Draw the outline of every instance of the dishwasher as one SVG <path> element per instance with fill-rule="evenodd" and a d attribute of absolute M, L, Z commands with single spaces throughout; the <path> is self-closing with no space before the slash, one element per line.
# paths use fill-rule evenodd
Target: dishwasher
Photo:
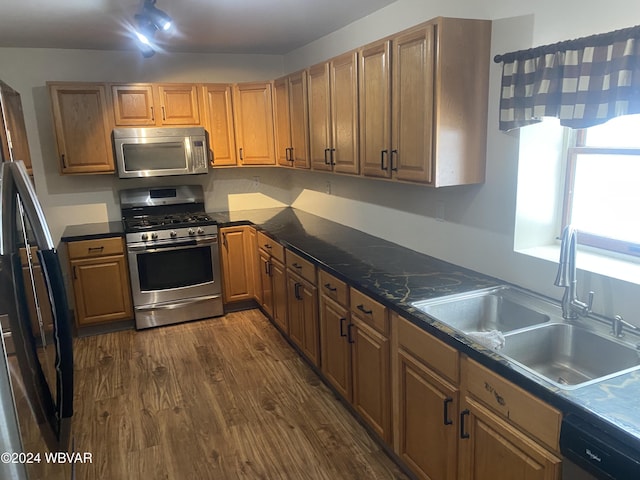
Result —
<path fill-rule="evenodd" d="M 597 425 L 594 420 L 588 420 L 578 414 L 570 414 L 563 419 L 560 436 L 560 449 L 563 456 L 563 479 L 572 480 L 623 480 L 640 479 L 640 442 L 632 438 L 624 440 L 614 437 L 603 428 Z"/>

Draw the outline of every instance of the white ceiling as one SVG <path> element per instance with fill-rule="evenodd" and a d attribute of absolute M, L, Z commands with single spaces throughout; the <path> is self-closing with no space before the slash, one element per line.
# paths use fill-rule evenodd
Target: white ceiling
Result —
<path fill-rule="evenodd" d="M 174 19 L 175 29 L 169 33 L 157 32 L 155 39 L 160 49 L 177 52 L 242 53 L 285 54 L 394 2 L 396 0 L 157 0 L 156 7 L 164 11 Z M 129 31 L 134 23 L 133 17 L 142 4 L 140 0 L 0 0 L 0 47 L 35 47 L 116 50 L 132 50 L 136 48 Z"/>

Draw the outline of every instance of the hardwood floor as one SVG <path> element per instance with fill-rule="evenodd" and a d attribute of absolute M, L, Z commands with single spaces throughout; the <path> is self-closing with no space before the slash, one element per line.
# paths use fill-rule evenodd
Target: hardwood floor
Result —
<path fill-rule="evenodd" d="M 77 478 L 90 480 L 183 479 L 403 479 L 407 478 L 258 310 L 248 310 L 213 319 L 141 331 L 125 331 L 75 340 L 76 378 L 74 428 L 76 451 L 93 453 L 93 464 L 77 464 Z"/>

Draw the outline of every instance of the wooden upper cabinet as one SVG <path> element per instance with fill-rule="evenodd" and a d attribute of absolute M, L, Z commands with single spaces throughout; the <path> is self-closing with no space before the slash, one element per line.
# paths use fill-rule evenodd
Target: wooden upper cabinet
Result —
<path fill-rule="evenodd" d="M 202 86 L 203 110 L 202 117 L 209 135 L 209 145 L 212 151 L 212 166 L 233 166 L 237 164 L 237 160 L 233 122 L 232 86 L 227 84 L 208 84 Z"/>
<path fill-rule="evenodd" d="M 272 87 L 270 81 L 260 83 L 247 83 L 234 85 L 234 123 L 239 160 L 241 165 L 275 165 L 274 131 L 272 93 Z"/>
<path fill-rule="evenodd" d="M 431 183 L 432 163 L 432 137 L 434 104 L 433 100 L 435 27 L 431 24 L 398 36 L 393 41 L 393 99 L 391 168 L 397 179 Z"/>
<path fill-rule="evenodd" d="M 282 166 L 292 166 L 293 161 L 291 152 L 292 148 L 291 135 L 291 123 L 289 103 L 289 82 L 287 76 L 274 80 L 273 89 L 273 95 L 275 126 L 275 135 L 276 157 L 277 163 Z"/>
<path fill-rule="evenodd" d="M 104 173 L 113 173 L 115 169 L 111 143 L 111 131 L 113 126 L 109 95 L 105 84 L 53 83 L 48 83 L 53 115 L 53 119 L 61 172 L 63 174 Z"/>
<path fill-rule="evenodd" d="M 358 142 L 357 52 L 353 51 L 337 57 L 326 63 L 309 68 L 309 120 L 311 163 L 313 169 L 355 174 L 359 173 Z"/>
<path fill-rule="evenodd" d="M 182 125 L 187 126 L 200 124 L 200 117 L 198 101 L 198 90 L 196 84 L 120 84 L 111 86 L 114 108 L 115 124 L 119 126 L 149 126 Z"/>
<path fill-rule="evenodd" d="M 14 161 L 22 160 L 29 174 L 32 174 L 32 166 L 22 106 L 20 94 L 4 83 L 0 81 L 0 159 L 3 161 L 10 161 L 11 157 Z"/>
<path fill-rule="evenodd" d="M 291 157 L 295 168 L 310 168 L 309 149 L 309 132 L 307 82 L 307 71 L 303 71 L 289 75 L 289 99 L 291 130 Z"/>
<path fill-rule="evenodd" d="M 391 174 L 390 158 L 391 152 L 391 81 L 390 58 L 390 41 L 386 40 L 362 48 L 359 52 L 359 111 L 360 141 L 360 157 L 361 173 L 367 176 L 389 178 Z"/>
<path fill-rule="evenodd" d="M 331 113 L 330 100 L 329 63 L 327 62 L 311 67 L 308 72 L 308 94 L 309 116 L 309 138 L 311 167 L 315 170 L 331 170 L 331 165 L 329 157 L 331 145 L 331 128 L 330 117 Z"/>

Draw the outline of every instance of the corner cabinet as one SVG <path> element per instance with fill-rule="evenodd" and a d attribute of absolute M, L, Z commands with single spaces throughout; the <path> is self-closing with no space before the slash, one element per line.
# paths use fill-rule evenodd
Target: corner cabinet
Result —
<path fill-rule="evenodd" d="M 274 80 L 274 105 L 276 148 L 277 165 L 300 168 L 310 168 L 308 147 L 309 141 L 308 124 L 307 87 L 307 75 L 306 70 Z"/>
<path fill-rule="evenodd" d="M 61 174 L 82 174 L 115 173 L 115 166 L 111 142 L 111 133 L 113 126 L 110 97 L 106 84 L 47 83 L 52 106 L 53 121 Z"/>
<path fill-rule="evenodd" d="M 272 86 L 270 82 L 264 83 L 246 83 L 234 85 L 233 98 L 235 135 L 239 161 L 240 165 L 276 165 L 275 155 Z"/>
<path fill-rule="evenodd" d="M 124 246 L 124 240 L 120 236 L 110 238 L 74 241 L 67 243 L 69 263 L 75 300 L 75 313 L 76 325 L 80 327 L 108 322 L 133 319 L 133 311 L 127 263 Z"/>

